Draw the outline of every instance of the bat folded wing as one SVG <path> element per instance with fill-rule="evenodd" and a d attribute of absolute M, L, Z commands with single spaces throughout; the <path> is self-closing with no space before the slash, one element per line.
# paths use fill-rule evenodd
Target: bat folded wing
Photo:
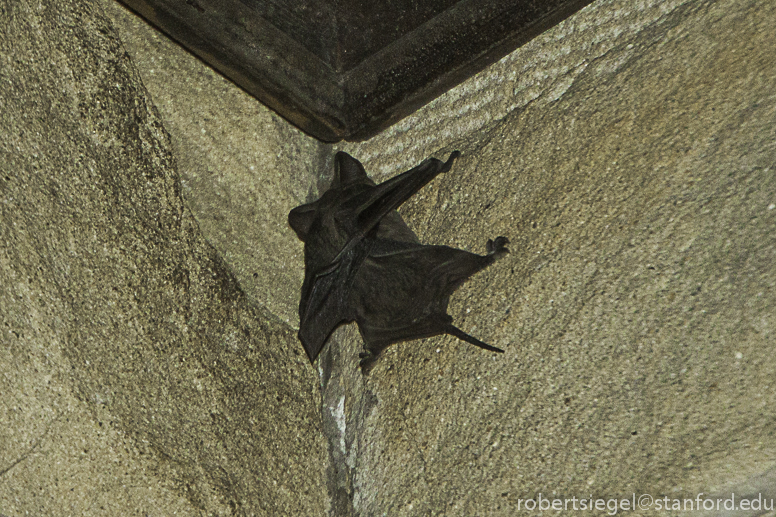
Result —
<path fill-rule="evenodd" d="M 359 226 L 367 232 L 381 221 L 385 215 L 397 208 L 439 174 L 450 170 L 455 160 L 461 155 L 455 150 L 450 156 L 446 162 L 431 158 L 410 170 L 403 173 L 376 186 L 364 195 L 364 200 L 357 210 Z"/>
<path fill-rule="evenodd" d="M 342 204 L 342 211 L 354 217 L 356 222 L 356 230 L 342 249 L 336 261 L 360 242 L 389 214 L 397 208 L 439 174 L 450 170 L 455 160 L 460 156 L 460 152 L 454 151 L 445 163 L 435 159 L 429 159 L 414 168 L 371 188 L 365 189 Z"/>
<path fill-rule="evenodd" d="M 352 272 L 363 259 L 363 254 L 356 253 L 357 250 L 349 253 L 340 260 L 334 262 L 325 268 L 314 271 L 308 271 L 303 287 L 303 291 L 300 303 L 300 327 L 298 336 L 311 362 L 315 360 L 329 336 L 340 324 L 355 320 L 355 315 L 351 309 L 350 298 L 350 291 L 352 287 Z"/>

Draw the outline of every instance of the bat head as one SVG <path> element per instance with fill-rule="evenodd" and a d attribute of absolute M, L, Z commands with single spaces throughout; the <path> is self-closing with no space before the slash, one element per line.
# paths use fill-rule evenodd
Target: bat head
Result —
<path fill-rule="evenodd" d="M 290 225 L 301 241 L 306 242 L 311 230 L 315 223 L 316 219 L 322 217 L 324 213 L 331 212 L 333 208 L 347 198 L 350 191 L 368 186 L 375 186 L 374 182 L 368 177 L 362 164 L 357 160 L 345 152 L 338 152 L 335 158 L 335 173 L 329 188 L 318 200 L 300 206 L 294 209 L 289 213 L 288 220 Z"/>

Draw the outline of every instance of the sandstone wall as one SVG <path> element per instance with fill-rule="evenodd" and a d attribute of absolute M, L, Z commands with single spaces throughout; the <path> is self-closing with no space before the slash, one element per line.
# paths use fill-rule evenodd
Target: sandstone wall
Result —
<path fill-rule="evenodd" d="M 459 327 L 507 352 L 496 356 L 446 336 L 400 344 L 388 349 L 367 378 L 357 368 L 360 337 L 353 326 L 338 329 L 316 366 L 310 366 L 295 335 L 297 298 L 303 275 L 302 246 L 284 220 L 289 209 L 318 195 L 331 175 L 332 148 L 310 140 L 111 1 L 92 4 L 18 2 L 1 10 L 0 228 L 0 510 L 1 514 L 382 515 L 519 515 L 530 498 L 694 498 L 700 493 L 776 498 L 776 459 L 773 337 L 776 311 L 776 112 L 775 9 L 768 0 L 597 2 L 368 142 L 340 144 L 382 181 L 429 156 L 463 152 L 453 170 L 435 180 L 403 207 L 402 214 L 424 243 L 446 244 L 482 253 L 487 238 L 508 235 L 513 253 L 460 288 L 449 308 Z M 635 513 L 654 515 L 655 504 Z"/>

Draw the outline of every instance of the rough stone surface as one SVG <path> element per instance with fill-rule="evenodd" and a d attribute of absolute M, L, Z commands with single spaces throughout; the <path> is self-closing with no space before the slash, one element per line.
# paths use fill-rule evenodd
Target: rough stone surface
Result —
<path fill-rule="evenodd" d="M 664 1 L 605 0 L 592 5 L 370 142 L 345 145 L 380 181 L 432 154 L 441 157 L 456 147 L 464 153 L 455 167 L 406 204 L 401 213 L 424 241 L 482 252 L 487 238 L 506 234 L 513 254 L 467 282 L 454 298 L 450 310 L 460 328 L 508 352 L 496 356 L 449 338 L 414 341 L 389 348 L 367 378 L 357 368 L 360 340 L 354 325 L 339 329 L 317 362 L 317 380 L 292 332 L 302 271 L 302 247 L 285 223 L 288 209 L 313 197 L 331 174 L 329 149 L 305 139 L 111 3 L 103 3 L 133 57 L 129 58 L 94 4 L 17 2 L 2 12 L 0 233 L 0 513 L 7 515 L 135 514 L 250 515 L 517 515 L 529 498 L 628 498 L 631 494 L 693 499 L 699 494 L 776 497 L 776 362 L 771 351 L 776 317 L 776 61 L 776 10 L 768 0 Z M 134 70 L 135 63 L 161 113 L 158 117 Z M 180 188 L 169 148 L 182 168 Z"/>
<path fill-rule="evenodd" d="M 356 515 L 515 515 L 528 498 L 630 498 L 632 493 L 669 498 L 756 490 L 775 498 L 776 359 L 772 353 L 776 315 L 776 64 L 774 60 L 776 12 L 771 1 L 727 1 L 654 4 L 664 14 L 634 33 L 613 33 L 605 51 L 553 79 L 564 88 L 539 95 L 541 102 L 528 103 L 469 133 L 443 132 L 466 125 L 477 104 L 436 103 L 413 117 L 430 121 L 390 141 L 380 138 L 347 148 L 376 166 L 433 142 L 438 157 L 457 147 L 464 154 L 454 168 L 405 205 L 402 213 L 424 242 L 441 243 L 482 252 L 486 238 L 504 234 L 512 240 L 510 257 L 473 278 L 454 298 L 450 311 L 460 328 L 508 352 L 494 356 L 449 337 L 401 344 L 389 349 L 366 379 L 355 371 L 358 336 L 343 337 L 342 371 L 325 383 L 332 418 L 338 425 Z M 482 102 L 499 92 L 483 87 Z"/>
<path fill-rule="evenodd" d="M 168 136 L 110 22 L 95 3 L 64 0 L 60 2 L 10 2 L 0 7 L 0 364 L 0 514 L 9 515 L 323 515 L 328 507 L 325 477 L 329 453 L 321 431 L 319 383 L 291 329 L 268 311 L 252 305 L 220 255 L 207 243 L 184 203 Z"/>
<path fill-rule="evenodd" d="M 564 94 L 574 81 L 589 65 L 650 26 L 661 21 L 671 11 L 684 4 L 688 0 L 597 0 L 490 67 L 430 103 L 425 107 L 364 143 L 343 145 L 358 155 L 379 178 L 410 167 L 428 155 L 450 145 L 460 146 L 488 133 L 510 113 L 528 107 L 545 109 Z"/>
<path fill-rule="evenodd" d="M 100 0 L 101 4 L 114 22 L 123 43 L 139 71 L 166 128 L 171 134 L 172 148 L 177 159 L 185 198 L 205 237 L 218 251 L 252 301 L 266 307 L 292 326 L 298 327 L 298 294 L 303 278 L 302 245 L 287 224 L 287 214 L 293 208 L 318 196 L 317 174 L 331 168 L 332 147 L 305 135 L 125 8 L 115 0 Z"/>

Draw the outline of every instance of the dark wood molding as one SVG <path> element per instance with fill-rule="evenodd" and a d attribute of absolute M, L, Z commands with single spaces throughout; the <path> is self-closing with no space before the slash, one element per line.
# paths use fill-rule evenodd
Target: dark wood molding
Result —
<path fill-rule="evenodd" d="M 385 0 L 381 1 L 345 0 L 119 0 L 302 130 L 323 141 L 363 140 L 384 129 L 586 5 L 593 0 Z"/>

